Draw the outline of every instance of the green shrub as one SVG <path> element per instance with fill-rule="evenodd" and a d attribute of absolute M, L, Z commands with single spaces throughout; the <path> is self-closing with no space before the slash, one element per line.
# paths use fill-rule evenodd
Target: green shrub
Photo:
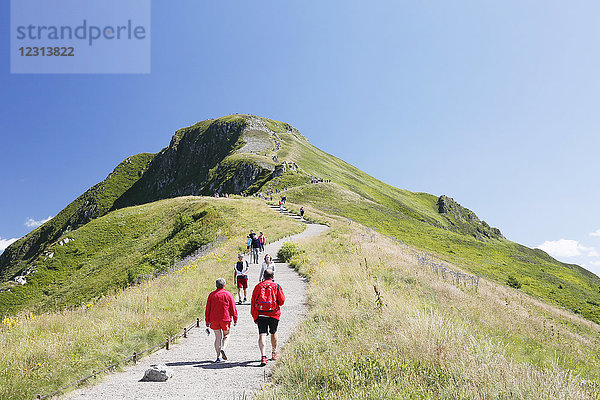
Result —
<path fill-rule="evenodd" d="M 277 254 L 278 259 L 286 263 L 290 261 L 293 256 L 299 254 L 304 253 L 304 250 L 299 247 L 296 243 L 292 242 L 285 242 L 279 250 Z"/>
<path fill-rule="evenodd" d="M 506 281 L 506 284 L 510 287 L 517 289 L 520 289 L 522 285 L 521 284 L 518 280 L 517 278 L 512 275 L 509 275 Z"/>
<path fill-rule="evenodd" d="M 194 219 L 190 216 L 186 214 L 182 213 L 180 213 L 176 216 L 172 232 L 172 235 L 174 235 L 181 231 L 194 222 Z"/>

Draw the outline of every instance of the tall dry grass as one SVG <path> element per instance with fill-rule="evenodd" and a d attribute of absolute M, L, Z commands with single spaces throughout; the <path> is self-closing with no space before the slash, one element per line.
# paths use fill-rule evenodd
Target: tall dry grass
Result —
<path fill-rule="evenodd" d="M 477 291 L 455 286 L 419 264 L 413 250 L 355 224 L 337 224 L 327 235 L 327 239 L 310 239 L 303 243 L 306 253 L 292 262 L 310 278 L 310 313 L 286 349 L 273 377 L 273 383 L 258 398 L 297 399 L 338 399 L 342 398 L 379 399 L 594 399 L 600 398 L 600 352 L 598 326 L 511 289 L 484 281 Z"/>

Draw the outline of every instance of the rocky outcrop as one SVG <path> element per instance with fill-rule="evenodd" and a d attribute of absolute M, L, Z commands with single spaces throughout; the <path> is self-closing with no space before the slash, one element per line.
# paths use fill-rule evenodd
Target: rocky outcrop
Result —
<path fill-rule="evenodd" d="M 437 204 L 439 213 L 445 216 L 450 223 L 451 229 L 457 232 L 473 236 L 478 240 L 485 241 L 489 239 L 505 239 L 499 229 L 490 227 L 485 221 L 479 219 L 477 215 L 472 211 L 462 206 L 453 199 L 447 196 L 443 195 L 438 198 Z"/>
<path fill-rule="evenodd" d="M 238 194 L 244 192 L 257 183 L 269 179 L 272 175 L 272 171 L 254 162 L 248 161 L 240 161 L 238 162 L 225 162 L 219 165 L 211 176 L 206 186 L 210 193 L 219 193 Z"/>
<path fill-rule="evenodd" d="M 245 121 L 242 117 L 231 120 L 224 120 L 204 121 L 191 127 L 182 129 L 176 132 L 167 148 L 158 153 L 143 176 L 119 199 L 115 203 L 114 209 L 133 205 L 142 204 L 162 199 L 188 195 L 210 195 L 215 192 L 207 185 L 212 170 L 216 168 L 235 148 L 245 126 Z"/>
<path fill-rule="evenodd" d="M 296 172 L 297 172 L 299 168 L 297 164 L 294 162 L 288 162 L 284 161 L 280 164 L 276 165 L 276 166 L 273 172 L 273 177 L 277 177 L 281 176 L 287 172 L 287 171 Z"/>
<path fill-rule="evenodd" d="M 247 115 L 234 115 L 219 119 L 201 122 L 191 127 L 179 130 L 173 137 L 169 146 L 156 155 L 146 172 L 122 197 L 115 202 L 114 209 L 145 203 L 167 198 L 189 195 L 210 195 L 225 193 L 232 194 L 251 193 L 273 176 L 274 165 L 268 154 L 279 149 L 279 135 L 296 131 L 291 125 Z M 297 165 L 287 163 L 282 169 L 297 169 Z M 260 157 L 265 157 L 264 161 L 260 161 Z"/>

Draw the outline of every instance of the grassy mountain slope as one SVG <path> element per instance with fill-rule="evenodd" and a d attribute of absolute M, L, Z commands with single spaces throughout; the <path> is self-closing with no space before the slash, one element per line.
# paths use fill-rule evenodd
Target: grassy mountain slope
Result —
<path fill-rule="evenodd" d="M 298 205 L 309 205 L 329 213 L 353 219 L 414 246 L 433 253 L 474 273 L 505 283 L 510 277 L 512 284 L 521 285 L 522 290 L 580 314 L 595 321 L 600 321 L 600 278 L 579 267 L 558 262 L 540 250 L 530 249 L 506 240 L 497 228 L 493 228 L 451 198 L 395 188 L 378 180 L 337 158 L 314 147 L 291 125 L 269 119 L 239 114 L 201 122 L 176 132 L 168 146 L 156 155 L 139 155 L 126 160 L 104 181 L 84 194 L 49 222 L 9 247 L 0 258 L 0 271 L 3 282 L 27 271 L 34 260 L 63 234 L 112 210 L 184 195 L 211 195 L 215 193 L 264 193 L 270 189 L 288 188 L 288 199 Z M 309 184 L 312 177 L 330 179 L 332 183 Z"/>
<path fill-rule="evenodd" d="M 241 221 L 245 214 L 254 215 L 252 210 L 243 213 L 237 200 L 223 201 L 217 199 L 193 197 L 181 197 L 118 210 L 96 219 L 64 236 L 61 241 L 48 247 L 45 253 L 28 265 L 34 272 L 27 276 L 25 285 L 11 285 L 10 290 L 0 291 L 0 314 L 14 314 L 25 309 L 36 313 L 77 305 L 102 296 L 135 282 L 140 276 L 157 274 L 168 269 L 177 261 L 189 255 L 201 246 L 210 243 L 219 237 L 228 238 L 237 233 L 233 226 L 237 224 L 255 228 L 251 223 L 258 222 L 255 216 L 251 220 Z M 260 228 L 276 237 L 279 225 L 285 226 L 287 231 L 299 231 L 299 225 L 277 215 L 260 220 Z M 265 205 L 256 201 L 245 201 L 247 207 L 265 210 Z M 245 244 L 241 235 L 240 244 Z"/>
<path fill-rule="evenodd" d="M 306 252 L 292 258 L 291 263 L 310 278 L 309 301 L 311 307 L 307 317 L 287 347 L 273 374 L 273 384 L 259 394 L 258 399 L 456 399 L 597 399 L 600 394 L 600 326 L 536 300 L 513 289 L 482 280 L 478 291 L 446 281 L 419 263 L 412 249 L 358 224 L 334 220 L 330 231 L 323 237 L 307 239 L 302 245 Z"/>
<path fill-rule="evenodd" d="M 280 132 L 292 129 L 289 125 L 246 115 L 234 115 L 212 120 L 202 121 L 192 126 L 178 130 L 167 147 L 157 154 L 141 154 L 126 158 L 107 178 L 90 189 L 70 204 L 50 221 L 8 247 L 0 257 L 0 282 L 5 282 L 26 271 L 32 261 L 65 233 L 84 225 L 93 219 L 105 215 L 108 211 L 185 195 L 211 195 L 215 193 L 251 193 L 273 176 L 276 164 L 273 159 L 277 145 L 272 134 L 268 132 L 268 126 Z"/>
<path fill-rule="evenodd" d="M 298 164 L 307 174 L 327 179 L 331 179 L 332 183 L 311 184 L 294 187 L 286 192 L 289 201 L 297 205 L 309 205 L 326 212 L 352 219 L 386 234 L 430 252 L 469 271 L 505 284 L 510 274 L 521 284 L 523 291 L 578 313 L 600 323 L 600 278 L 580 267 L 561 263 L 539 249 L 531 249 L 503 238 L 499 230 L 490 227 L 471 212 L 445 196 L 438 197 L 424 193 L 415 193 L 390 186 L 366 174 L 354 167 L 318 149 L 299 136 L 287 136 L 283 138 L 285 145 L 284 151 L 288 159 Z"/>
<path fill-rule="evenodd" d="M 314 210 L 318 218 L 328 221 L 332 228 L 326 235 L 310 239 L 302 245 L 306 252 L 292 258 L 291 264 L 309 278 L 309 313 L 284 349 L 274 371 L 273 384 L 257 395 L 262 399 L 532 399 L 597 399 L 600 394 L 600 328 L 596 325 L 509 288 L 482 281 L 478 291 L 455 286 L 418 264 L 412 249 L 360 225 Z M 0 398 L 29 399 L 51 391 L 142 349 L 157 345 L 202 314 L 207 294 L 213 289 L 215 276 L 228 276 L 231 270 L 231 257 L 242 243 L 234 239 L 174 274 L 133 286 L 71 310 L 29 317 L 20 316 L 0 325 Z M 251 199 L 182 198 L 147 205 L 153 207 L 174 203 L 176 207 L 192 207 L 204 204 L 236 215 L 232 229 L 234 238 L 242 238 L 249 228 L 269 226 L 270 240 L 296 231 L 297 225 L 266 209 L 260 200 Z M 253 353 L 248 353 L 249 361 L 255 361 Z M 282 323 L 286 323 L 284 305 Z"/>
<path fill-rule="evenodd" d="M 108 177 L 85 192 L 49 221 L 34 230 L 8 247 L 0 256 L 0 282 L 6 281 L 27 268 L 28 263 L 39 256 L 47 245 L 54 242 L 66 232 L 77 229 L 93 219 L 104 215 L 112 208 L 115 201 L 121 196 L 141 177 L 153 158 L 155 154 L 143 153 L 128 158 L 119 164 Z"/>

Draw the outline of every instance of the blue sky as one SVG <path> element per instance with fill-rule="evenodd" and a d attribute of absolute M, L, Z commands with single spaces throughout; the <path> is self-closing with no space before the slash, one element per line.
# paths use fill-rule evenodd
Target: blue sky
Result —
<path fill-rule="evenodd" d="M 102 180 L 124 157 L 141 152 L 156 152 L 168 144 L 173 131 L 198 121 L 233 113 L 251 113 L 291 123 L 320 148 L 397 187 L 451 196 L 494 226 L 498 226 L 509 239 L 533 247 L 539 245 L 563 261 L 580 263 L 600 275 L 599 157 L 600 102 L 599 3 L 590 1 L 569 2 L 544 0 L 491 2 L 469 1 L 379 1 L 297 2 L 263 1 L 189 2 L 152 2 L 151 74 L 24 75 L 10 74 L 10 17 L 8 1 L 0 9 L 0 97 L 0 244 L 28 233 L 37 222 L 55 214 L 93 184 Z"/>

